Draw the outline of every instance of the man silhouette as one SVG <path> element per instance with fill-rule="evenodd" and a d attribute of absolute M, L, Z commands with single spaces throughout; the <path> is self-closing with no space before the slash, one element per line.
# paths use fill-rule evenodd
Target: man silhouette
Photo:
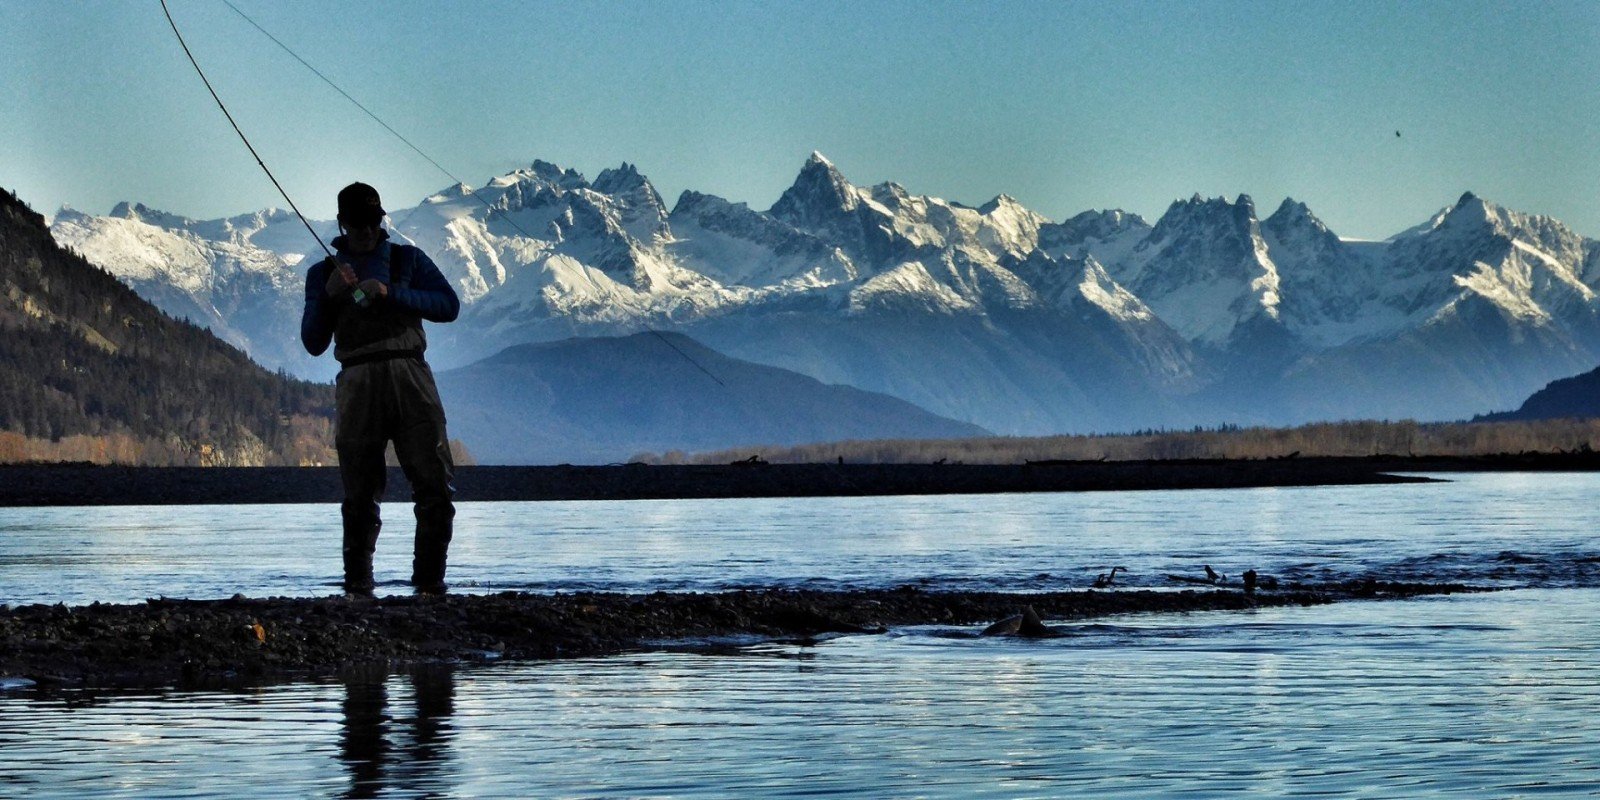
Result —
<path fill-rule="evenodd" d="M 412 489 L 416 520 L 412 582 L 418 594 L 443 594 L 447 554 L 453 526 L 453 469 L 443 410 L 431 371 L 423 357 L 426 343 L 421 321 L 450 322 L 459 314 L 459 299 L 436 265 L 417 247 L 390 243 L 381 225 L 386 213 L 375 188 L 358 181 L 338 193 L 338 221 L 342 234 L 331 242 L 339 255 L 316 263 L 308 270 L 301 333 L 306 350 L 316 357 L 332 344 L 341 367 L 336 386 L 336 444 L 344 493 L 342 505 L 344 588 L 351 597 L 373 595 L 373 554 L 381 526 L 379 504 L 386 485 L 385 449 L 390 441 Z"/>

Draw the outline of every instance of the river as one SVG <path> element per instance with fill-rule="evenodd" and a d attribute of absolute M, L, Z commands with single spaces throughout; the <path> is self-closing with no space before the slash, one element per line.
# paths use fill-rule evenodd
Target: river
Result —
<path fill-rule="evenodd" d="M 1209 565 L 1226 574 L 1468 581 L 1509 591 L 1384 603 L 1117 618 L 1065 625 L 1074 635 L 1045 641 L 973 639 L 964 628 L 918 627 L 799 646 L 643 653 L 602 659 L 417 670 L 205 692 L 0 689 L 0 796 L 330 797 L 1175 796 L 1471 797 L 1588 796 L 1600 791 L 1600 723 L 1593 722 L 1600 699 L 1600 550 L 1595 544 L 1600 475 L 1543 473 L 1452 475 L 1447 483 L 1284 489 L 923 497 L 462 504 L 450 572 L 455 591 L 712 590 L 749 586 L 985 588 L 1023 591 L 1080 588 L 1113 565 L 1128 567 L 1117 584 L 1162 588 Z M 137 601 L 147 598 L 332 593 L 337 577 L 337 508 L 333 505 L 0 509 L 0 603 Z M 399 592 L 410 560 L 407 509 L 390 505 L 391 527 L 379 544 L 380 592 Z"/>

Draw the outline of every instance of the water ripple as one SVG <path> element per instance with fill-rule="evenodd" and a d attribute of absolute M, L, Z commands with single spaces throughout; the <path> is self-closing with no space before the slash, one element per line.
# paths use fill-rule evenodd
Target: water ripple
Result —
<path fill-rule="evenodd" d="M 1600 789 L 1600 727 L 1591 720 L 1600 676 L 1600 553 L 1590 540 L 1600 516 L 1591 501 L 1600 477 L 1470 476 L 1454 484 L 1309 490 L 707 503 L 464 505 L 453 579 L 468 591 L 793 585 L 1078 588 L 1113 564 L 1131 567 L 1117 584 L 1157 587 L 1206 563 L 1235 578 L 1245 567 L 1285 577 L 1463 580 L 1531 588 L 1407 601 L 1057 622 L 1072 635 L 1048 640 L 978 639 L 978 627 L 922 626 L 806 647 L 781 645 L 374 675 L 221 692 L 87 692 L 21 685 L 0 692 L 0 794 L 35 797 L 446 796 L 661 797 L 985 797 L 1056 796 L 1483 797 L 1591 794 Z M 291 508 L 0 512 L 8 602 L 322 592 L 337 578 L 332 506 Z M 385 585 L 400 592 L 409 543 L 391 533 L 379 547 Z"/>

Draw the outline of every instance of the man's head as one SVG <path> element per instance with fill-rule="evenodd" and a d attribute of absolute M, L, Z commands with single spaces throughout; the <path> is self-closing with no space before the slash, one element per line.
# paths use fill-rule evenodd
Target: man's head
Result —
<path fill-rule="evenodd" d="M 342 189 L 337 196 L 339 226 L 345 231 L 347 248 L 358 253 L 372 251 L 379 242 L 379 232 L 385 213 L 377 190 L 368 184 L 355 182 Z"/>

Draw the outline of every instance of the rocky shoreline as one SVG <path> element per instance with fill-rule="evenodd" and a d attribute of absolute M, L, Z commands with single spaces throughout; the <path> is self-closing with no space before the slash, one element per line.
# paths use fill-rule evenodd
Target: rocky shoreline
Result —
<path fill-rule="evenodd" d="M 1050 624 L 1129 614 L 1195 612 L 1392 599 L 1485 590 L 1465 585 L 1363 581 L 1289 586 L 1248 594 L 1234 587 L 1173 591 L 1117 590 L 1034 593 L 924 591 L 915 587 L 853 591 L 752 590 L 718 593 L 457 595 L 353 600 L 340 597 L 201 600 L 154 599 L 134 605 L 0 607 L 0 680 L 49 686 L 188 686 L 221 683 L 250 683 L 334 674 L 346 669 L 596 656 L 659 648 L 782 641 L 808 642 L 833 635 L 881 633 L 894 626 L 946 625 L 963 634 L 1032 606 Z"/>

